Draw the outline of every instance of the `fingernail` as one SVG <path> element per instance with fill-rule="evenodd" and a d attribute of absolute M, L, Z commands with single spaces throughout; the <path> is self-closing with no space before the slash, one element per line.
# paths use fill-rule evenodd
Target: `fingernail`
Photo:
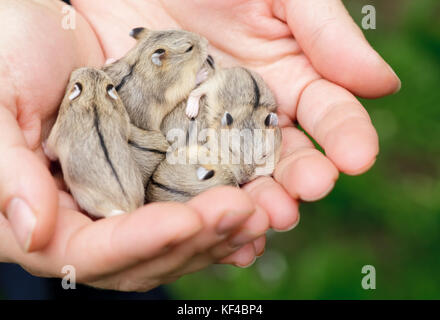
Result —
<path fill-rule="evenodd" d="M 256 254 L 256 257 L 260 257 L 264 254 L 265 250 L 265 248 L 263 248 L 260 252 Z"/>
<path fill-rule="evenodd" d="M 396 89 L 393 94 L 398 93 L 401 89 L 401 85 L 402 87 L 401 81 L 399 77 L 390 65 L 388 65 L 389 70 L 393 73 L 398 80 L 398 85 Z"/>
<path fill-rule="evenodd" d="M 238 224 L 246 219 L 249 215 L 250 214 L 244 213 L 226 213 L 221 219 L 216 228 L 216 232 L 220 235 L 222 235 L 229 232 L 236 228 Z"/>
<path fill-rule="evenodd" d="M 241 231 L 240 233 L 232 237 L 228 242 L 231 247 L 234 248 L 240 247 L 254 240 L 260 236 L 261 235 L 252 234 L 248 232 L 244 231 Z"/>
<path fill-rule="evenodd" d="M 298 225 L 300 221 L 300 214 L 298 211 L 298 217 L 296 221 L 290 226 L 285 229 L 278 229 L 272 228 L 274 231 L 279 232 L 286 232 L 290 231 L 298 226 Z"/>
<path fill-rule="evenodd" d="M 400 92 L 402 85 L 400 78 L 398 78 L 399 80 L 398 86 L 396 90 L 395 90 L 393 94 L 395 94 L 399 92 Z"/>
<path fill-rule="evenodd" d="M 31 241 L 33 232 L 36 225 L 36 217 L 27 203 L 23 200 L 19 198 L 13 198 L 10 202 L 6 210 L 6 214 L 9 222 L 15 234 L 16 238 L 20 244 L 24 251 L 28 251 Z"/>
<path fill-rule="evenodd" d="M 236 264 L 235 265 L 240 268 L 248 268 L 250 267 L 256 262 L 257 258 L 258 257 L 253 257 L 255 258 L 251 261 L 252 262 L 246 265 L 242 265 Z"/>

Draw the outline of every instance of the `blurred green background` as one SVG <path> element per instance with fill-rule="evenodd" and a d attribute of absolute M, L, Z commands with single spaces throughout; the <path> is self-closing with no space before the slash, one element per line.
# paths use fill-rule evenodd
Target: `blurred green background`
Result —
<path fill-rule="evenodd" d="M 185 299 L 420 299 L 440 299 L 440 55 L 440 0 L 352 0 L 344 2 L 357 23 L 361 26 L 363 5 L 373 4 L 377 11 L 377 29 L 364 31 L 367 38 L 396 71 L 403 83 L 401 93 L 377 101 L 361 100 L 371 115 L 380 137 L 381 152 L 374 167 L 368 173 L 357 177 L 341 176 L 333 192 L 323 201 L 301 204 L 301 222 L 297 228 L 287 233 L 269 233 L 266 254 L 248 270 L 218 265 L 199 273 L 185 277 L 168 287 L 174 298 Z M 376 290 L 363 290 L 361 286 L 361 270 L 364 265 L 373 265 L 376 270 Z"/>

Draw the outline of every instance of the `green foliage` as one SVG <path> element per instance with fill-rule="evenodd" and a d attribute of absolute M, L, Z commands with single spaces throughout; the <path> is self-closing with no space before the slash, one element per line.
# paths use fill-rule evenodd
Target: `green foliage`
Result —
<path fill-rule="evenodd" d="M 377 29 L 365 31 L 366 37 L 393 67 L 402 80 L 403 88 L 397 95 L 374 101 L 361 100 L 370 113 L 380 136 L 381 152 L 376 164 L 368 173 L 358 177 L 341 176 L 333 192 L 321 202 L 301 205 L 301 222 L 298 228 L 288 233 L 270 233 L 266 254 L 249 269 L 220 266 L 181 279 L 169 287 L 175 298 L 196 299 L 246 299 L 251 298 L 274 299 L 440 299 L 440 107 L 440 2 L 436 0 L 394 0 L 380 1 L 352 0 L 345 3 L 358 24 L 362 22 L 361 6 L 372 3 L 377 9 Z M 378 289 L 366 291 L 361 288 L 361 267 L 368 264 L 376 267 Z"/>

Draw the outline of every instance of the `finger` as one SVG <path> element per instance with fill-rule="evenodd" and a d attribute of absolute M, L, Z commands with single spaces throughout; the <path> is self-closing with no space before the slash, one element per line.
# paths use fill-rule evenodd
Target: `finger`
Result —
<path fill-rule="evenodd" d="M 280 6 L 278 0 L 274 6 L 279 15 L 284 16 L 295 38 L 310 60 L 315 68 L 323 77 L 348 89 L 356 95 L 368 98 L 374 98 L 394 93 L 400 89 L 400 80 L 391 68 L 369 44 L 360 29 L 352 19 L 340 0 L 284 0 L 284 13 L 280 13 Z"/>
<path fill-rule="evenodd" d="M 32 151 L 28 149 L 25 140 L 12 112 L 0 105 L 0 124 L 1 128 L 0 149 L 1 156 L 0 161 L 0 209 L 6 216 L 14 232 L 16 238 L 24 251 L 32 251 L 41 249 L 47 244 L 53 234 L 56 221 L 58 202 L 58 194 L 55 183 L 51 176 L 49 171 L 38 157 Z"/>
<path fill-rule="evenodd" d="M 268 215 L 263 208 L 257 205 L 255 213 L 251 217 L 229 238 L 218 245 L 209 250 L 209 254 L 212 260 L 211 262 L 218 261 L 235 252 L 250 243 L 254 243 L 258 239 L 264 236 L 267 231 L 269 227 L 269 219 Z"/>
<path fill-rule="evenodd" d="M 247 268 L 253 265 L 256 260 L 256 253 L 254 247 L 252 243 L 249 243 L 242 248 L 238 251 L 233 254 L 232 255 L 225 258 L 220 261 L 221 264 L 232 264 L 239 267 L 243 268 Z"/>
<path fill-rule="evenodd" d="M 171 275 L 176 276 L 180 276 L 188 273 L 192 273 L 205 268 L 211 264 L 233 254 L 249 244 L 253 244 L 255 249 L 255 242 L 257 243 L 258 251 L 254 251 L 261 253 L 261 238 L 265 238 L 265 233 L 268 229 L 269 225 L 269 220 L 266 212 L 262 208 L 257 206 L 255 213 L 249 218 L 231 238 L 224 241 L 210 249 L 195 256 Z"/>
<path fill-rule="evenodd" d="M 59 206 L 62 208 L 71 209 L 69 210 L 79 211 L 81 210 L 77 203 L 74 200 L 72 196 L 68 193 L 64 191 L 59 191 Z"/>
<path fill-rule="evenodd" d="M 283 188 L 283 187 L 272 178 L 268 177 L 261 177 L 247 184 L 243 187 L 251 196 L 259 206 L 263 208 L 268 214 L 270 221 L 270 227 L 277 231 L 284 231 L 292 229 L 296 224 L 298 217 L 298 201 L 292 198 Z M 278 199 L 275 201 L 272 199 Z"/>
<path fill-rule="evenodd" d="M 186 262 L 182 264 L 171 273 L 174 277 L 200 270 L 221 259 L 231 254 L 260 236 L 266 232 L 269 226 L 269 222 L 267 214 L 263 209 L 257 206 L 252 215 L 245 220 L 244 218 L 241 224 L 237 224 L 234 228 L 227 228 L 231 231 L 231 235 L 226 241 L 224 235 L 216 241 L 208 234 L 204 237 L 203 233 L 193 240 L 203 244 L 204 248 L 200 247 L 194 251 L 194 244 L 188 244 L 184 245 L 180 248 L 176 248 L 174 252 L 169 255 L 180 256 L 178 260 Z M 238 189 L 232 188 L 220 188 L 217 190 L 213 190 L 212 194 L 217 196 L 220 202 L 225 202 L 220 199 L 229 199 L 228 203 L 232 198 L 225 193 L 223 198 L 219 192 L 226 191 L 235 191 L 231 194 L 237 193 Z M 200 210 L 205 207 L 207 203 L 213 203 L 199 197 L 202 207 L 197 210 Z M 215 215 L 213 211 L 209 216 L 210 220 Z M 195 252 L 196 254 L 191 256 L 191 252 Z M 246 200 L 251 200 L 246 195 Z M 209 225 L 210 221 L 204 221 Z M 247 209 L 255 207 L 253 205 Z M 204 196 L 210 196 L 209 193 Z M 242 196 L 244 193 L 240 191 Z M 247 206 L 250 204 L 244 204 Z"/>
<path fill-rule="evenodd" d="M 131 29 L 138 26 L 147 26 L 148 22 L 144 15 L 140 14 L 138 8 L 124 2 L 114 2 L 111 7 L 107 6 L 108 2 L 102 1 L 96 1 L 72 0 L 71 2 L 75 9 L 84 17 L 85 17 L 100 38 L 100 43 L 106 57 L 118 59 L 124 56 L 129 48 L 133 47 L 136 41 L 132 38 L 128 36 Z M 114 43 L 112 39 L 118 39 Z"/>
<path fill-rule="evenodd" d="M 101 220 L 87 224 L 62 241 L 67 244 L 65 250 L 68 254 L 65 262 L 76 267 L 77 273 L 83 275 L 82 281 L 91 281 L 96 277 L 121 271 L 123 269 L 130 268 L 142 262 L 168 251 L 172 247 L 193 236 L 201 230 L 202 224 L 199 215 L 185 204 L 173 203 L 154 203 L 143 207 L 131 213 Z"/>
<path fill-rule="evenodd" d="M 254 249 L 257 257 L 261 257 L 264 254 L 266 242 L 266 235 L 264 235 L 260 237 L 253 242 Z"/>
<path fill-rule="evenodd" d="M 239 248 L 233 247 L 226 241 L 217 247 L 218 250 L 221 251 L 220 247 L 227 248 L 222 252 L 230 251 L 228 257 L 223 256 L 220 258 L 215 259 L 215 254 L 209 254 L 205 253 L 194 259 L 194 261 L 183 268 L 178 270 L 174 275 L 173 273 L 173 278 L 179 277 L 183 275 L 196 272 L 205 268 L 211 264 L 216 262 L 220 260 L 223 261 L 229 261 L 228 264 L 246 266 L 251 260 L 251 263 L 254 258 L 263 256 L 266 242 L 266 236 L 262 235 L 252 242 L 253 247 L 254 249 L 253 254 L 250 250 L 249 243 L 244 246 Z"/>
<path fill-rule="evenodd" d="M 314 82 L 305 89 L 298 105 L 298 120 L 301 125 L 323 148 L 328 158 L 330 158 L 339 170 L 348 174 L 354 175 L 362 173 L 369 169 L 374 163 L 379 150 L 378 136 L 372 124 L 368 114 L 356 98 L 346 90 L 325 80 L 319 80 Z"/>
<path fill-rule="evenodd" d="M 221 263 L 226 264 L 230 264 L 243 267 L 249 266 L 253 264 L 256 258 L 260 257 L 264 254 L 266 242 L 266 234 L 258 238 L 252 243 L 254 251 L 254 255 L 248 245 L 247 245 L 233 253 L 229 256 L 221 260 Z"/>
<path fill-rule="evenodd" d="M 188 206 L 199 212 L 204 223 L 207 228 L 215 229 L 215 233 L 224 237 L 237 228 L 245 221 L 255 213 L 255 206 L 249 196 L 240 189 L 232 187 L 218 187 L 209 190 L 194 198 L 187 202 Z"/>
<path fill-rule="evenodd" d="M 269 217 L 265 210 L 261 207 L 257 205 L 255 213 L 241 226 L 239 230 L 228 239 L 228 242 L 231 247 L 239 248 L 249 243 L 252 243 L 253 241 L 266 233 L 270 225 Z"/>
<path fill-rule="evenodd" d="M 174 261 L 166 264 L 169 266 L 161 269 L 175 275 L 179 275 L 201 269 L 237 250 L 242 244 L 231 244 L 225 239 L 239 234 L 238 230 L 245 232 L 247 234 L 253 232 L 260 233 L 267 223 L 266 215 L 260 208 L 256 208 L 247 194 L 239 189 L 230 187 L 222 187 L 211 189 L 188 202 L 202 217 L 205 227 L 204 231 L 192 240 L 175 248 L 173 252 L 169 254 L 169 260 Z M 246 243 L 252 241 L 250 238 Z M 228 198 L 228 202 L 223 200 Z"/>
<path fill-rule="evenodd" d="M 296 199 L 301 199 L 305 201 L 314 201 L 322 198 L 330 192 L 334 185 L 338 177 L 338 171 L 332 162 L 314 147 L 313 143 L 309 140 L 305 134 L 296 128 L 291 127 L 283 128 L 283 135 L 281 160 L 277 165 L 274 172 L 274 177 L 284 188 L 288 192 L 290 196 Z M 298 218 L 298 212 L 296 212 L 295 223 Z M 294 222 L 292 226 L 296 226 Z"/>
<path fill-rule="evenodd" d="M 203 230 L 191 239 L 174 247 L 168 252 L 133 267 L 119 275 L 120 278 L 129 279 L 156 278 L 165 278 L 171 275 L 181 274 L 179 270 L 188 265 L 187 269 L 204 267 L 212 263 L 212 257 L 207 255 L 195 261 L 194 257 L 202 255 L 206 253 L 214 246 L 223 241 L 249 218 L 253 216 L 255 209 L 254 205 L 248 195 L 243 191 L 237 188 L 229 187 L 219 187 L 207 191 L 187 202 L 188 207 L 198 213 L 203 225 Z M 194 261 L 194 266 L 188 266 Z"/>
<path fill-rule="evenodd" d="M 171 203 L 159 203 L 146 206 L 132 213 L 92 222 L 86 215 L 61 207 L 55 233 L 49 246 L 42 252 L 38 252 L 31 255 L 21 252 L 16 244 L 11 243 L 12 232 L 8 226 L 4 228 L 0 217 L 0 255 L 0 259 L 6 258 L 20 265 L 34 275 L 48 277 L 56 277 L 63 276 L 63 266 L 70 265 L 74 267 L 77 281 L 81 283 L 88 283 L 97 287 L 117 290 L 128 284 L 124 282 L 126 278 L 117 276 L 120 272 L 140 263 L 144 260 L 168 251 L 179 242 L 184 240 L 198 232 L 202 226 L 199 215 L 183 204 Z M 159 285 L 160 279 L 152 279 L 149 289 Z M 141 278 L 137 278 L 139 285 L 132 288 L 142 288 Z M 69 205 L 67 199 L 62 199 L 62 203 Z M 9 243 L 8 247 L 3 248 L 4 243 Z M 61 199 L 65 196 L 60 194 Z"/>

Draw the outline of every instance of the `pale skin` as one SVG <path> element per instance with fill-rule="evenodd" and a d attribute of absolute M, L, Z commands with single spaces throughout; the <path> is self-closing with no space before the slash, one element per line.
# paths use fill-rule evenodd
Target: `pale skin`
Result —
<path fill-rule="evenodd" d="M 378 138 L 367 113 L 353 95 L 375 98 L 394 93 L 400 89 L 400 81 L 391 69 L 367 43 L 339 0 L 246 1 L 242 0 L 210 1 L 168 1 L 140 0 L 112 1 L 111 7 L 106 0 L 72 0 L 78 11 L 75 30 L 62 30 L 61 25 L 63 3 L 56 1 L 5 0 L 0 2 L 0 123 L 3 132 L 0 141 L 0 209 L 6 215 L 0 215 L 0 261 L 19 263 L 31 273 L 42 276 L 61 277 L 62 266 L 69 264 L 77 268 L 78 281 L 102 288 L 145 291 L 217 262 L 246 266 L 264 251 L 265 240 L 264 233 L 270 227 L 277 230 L 287 230 L 298 224 L 298 202 L 320 199 L 330 192 L 340 172 L 354 175 L 362 173 L 372 167 L 378 152 Z M 202 34 L 212 43 L 212 54 L 222 66 L 239 64 L 259 72 L 274 92 L 279 103 L 280 124 L 283 128 L 282 157 L 272 178 L 261 178 L 245 186 L 243 190 L 224 188 L 211 190 L 184 204 L 162 203 L 147 205 L 130 214 L 94 222 L 79 212 L 72 198 L 51 175 L 41 145 L 41 132 L 47 131 L 55 116 L 71 70 L 81 66 L 101 66 L 107 58 L 120 58 L 135 42 L 127 36 L 131 28 L 139 26 L 158 29 L 179 27 Z M 296 120 L 325 150 L 326 156 L 316 150 L 310 140 L 293 125 Z M 31 210 L 33 219 L 23 219 L 26 205 Z"/>

